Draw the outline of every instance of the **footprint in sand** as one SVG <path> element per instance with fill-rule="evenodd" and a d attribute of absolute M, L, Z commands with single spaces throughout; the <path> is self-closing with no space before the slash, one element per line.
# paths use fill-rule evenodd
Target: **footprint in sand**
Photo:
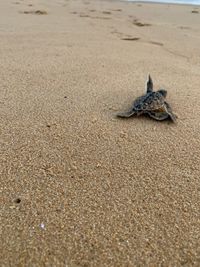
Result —
<path fill-rule="evenodd" d="M 81 14 L 78 16 L 83 17 L 91 17 L 87 14 Z"/>
<path fill-rule="evenodd" d="M 160 42 L 153 41 L 149 41 L 146 43 L 148 43 L 160 46 L 164 46 L 164 44 Z"/>
<path fill-rule="evenodd" d="M 184 29 L 192 29 L 190 27 L 186 26 L 181 26 L 177 28 Z"/>
<path fill-rule="evenodd" d="M 19 12 L 25 14 L 30 14 L 43 15 L 47 15 L 48 13 L 46 11 L 42 10 L 37 10 L 33 11 L 34 10 L 30 11 L 27 11 Z"/>
<path fill-rule="evenodd" d="M 113 14 L 109 11 L 104 11 L 101 13 L 108 15 Z"/>
<path fill-rule="evenodd" d="M 141 39 L 138 37 L 124 37 L 126 38 L 121 38 L 121 40 L 130 41 L 137 41 Z"/>
<path fill-rule="evenodd" d="M 148 23 L 143 23 L 139 21 L 137 20 L 139 19 L 134 19 L 133 24 L 139 27 L 150 26 L 152 25 Z"/>

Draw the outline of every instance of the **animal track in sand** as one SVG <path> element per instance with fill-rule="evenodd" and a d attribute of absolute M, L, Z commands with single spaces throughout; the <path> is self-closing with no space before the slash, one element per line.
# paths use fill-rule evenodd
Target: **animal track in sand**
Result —
<path fill-rule="evenodd" d="M 169 53 L 174 55 L 180 57 L 184 58 L 189 59 L 188 57 L 184 55 L 171 50 L 166 47 L 164 47 L 164 44 L 160 42 L 154 41 L 147 41 L 143 40 L 138 37 L 125 37 L 121 38 L 121 40 L 130 41 L 139 41 L 141 43 L 146 43 L 155 45 L 163 47 L 163 49 Z M 116 31 L 114 33 L 114 31 L 111 33 L 122 34 Z"/>
<path fill-rule="evenodd" d="M 189 60 L 189 57 L 179 53 L 171 50 L 165 47 L 164 48 L 165 50 L 171 54 L 175 55 L 176 56 L 184 58 L 188 60 Z"/>
<path fill-rule="evenodd" d="M 147 43 L 159 46 L 164 46 L 164 44 L 160 42 L 156 41 L 146 40 L 144 40 L 139 37 L 132 36 L 129 34 L 125 34 L 116 30 L 117 29 L 112 29 L 114 30 L 110 33 L 115 34 L 119 36 L 121 40 L 128 41 L 139 41 L 143 43 Z"/>
<path fill-rule="evenodd" d="M 164 46 L 164 44 L 160 42 L 154 41 L 148 41 L 142 40 L 140 39 L 142 38 L 136 37 L 125 37 L 121 38 L 121 40 L 130 41 L 137 41 L 141 40 L 140 42 L 147 43 L 159 46 Z"/>

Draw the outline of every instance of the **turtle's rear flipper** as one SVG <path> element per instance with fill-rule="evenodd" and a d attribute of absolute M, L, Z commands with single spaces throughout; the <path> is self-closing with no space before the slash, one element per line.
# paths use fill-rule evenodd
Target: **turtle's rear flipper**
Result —
<path fill-rule="evenodd" d="M 135 110 L 131 109 L 133 110 L 131 110 L 125 112 L 119 113 L 115 116 L 122 118 L 128 118 L 136 114 Z"/>
<path fill-rule="evenodd" d="M 176 122 L 177 116 L 175 114 L 171 113 L 169 113 L 169 115 L 170 119 L 174 122 Z"/>
<path fill-rule="evenodd" d="M 148 79 L 146 83 L 146 93 L 154 92 L 153 91 L 153 82 L 151 77 L 149 73 L 148 78 Z"/>
<path fill-rule="evenodd" d="M 165 103 L 164 107 L 165 111 L 169 114 L 170 119 L 174 122 L 176 122 L 177 116 L 174 114 L 173 113 L 171 108 L 169 104 L 165 101 L 164 103 Z"/>

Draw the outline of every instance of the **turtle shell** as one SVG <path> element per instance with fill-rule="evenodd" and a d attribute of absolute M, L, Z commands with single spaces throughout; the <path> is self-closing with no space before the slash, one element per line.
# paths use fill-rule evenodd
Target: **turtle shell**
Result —
<path fill-rule="evenodd" d="M 147 94 L 137 98 L 133 103 L 133 106 L 134 110 L 138 111 L 142 111 L 147 112 L 153 110 L 158 110 L 162 108 L 164 104 L 164 99 L 163 95 L 158 92 L 149 92 L 151 93 L 147 93 Z"/>

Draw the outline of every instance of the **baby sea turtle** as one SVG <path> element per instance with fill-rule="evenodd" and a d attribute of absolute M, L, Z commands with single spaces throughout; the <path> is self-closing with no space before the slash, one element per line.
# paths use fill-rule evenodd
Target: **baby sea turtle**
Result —
<path fill-rule="evenodd" d="M 167 91 L 163 89 L 161 89 L 157 91 L 153 91 L 153 82 L 149 74 L 146 86 L 146 94 L 136 98 L 132 105 L 131 109 L 125 112 L 117 114 L 118 117 L 124 118 L 128 118 L 134 115 L 138 116 L 143 114 L 147 114 L 154 119 L 157 120 L 161 121 L 170 118 L 174 123 L 177 117 L 172 111 L 172 110 L 170 106 L 165 100 L 165 99 L 167 95 Z"/>

